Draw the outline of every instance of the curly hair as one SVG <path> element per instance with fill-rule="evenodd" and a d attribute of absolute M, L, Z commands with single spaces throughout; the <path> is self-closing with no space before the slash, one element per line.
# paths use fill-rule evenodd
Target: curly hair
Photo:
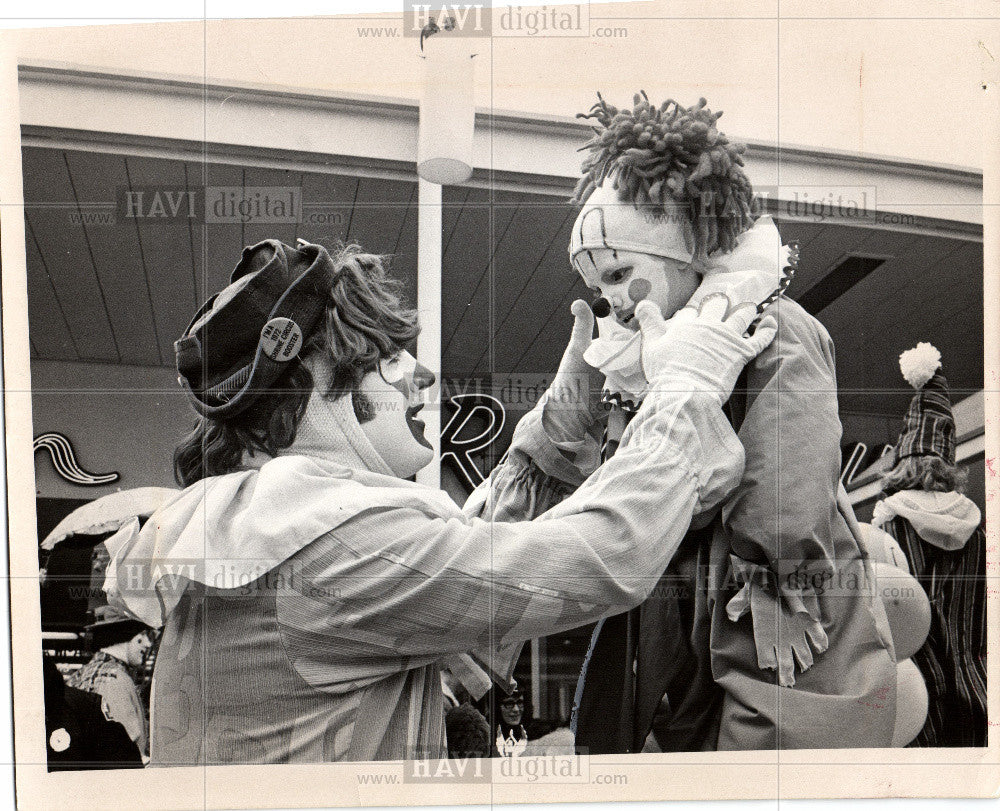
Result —
<path fill-rule="evenodd" d="M 274 456 L 292 444 L 316 382 L 304 361 L 316 353 L 325 353 L 333 369 L 324 394 L 337 398 L 356 391 L 364 376 L 377 368 L 379 361 L 399 353 L 419 335 L 416 312 L 403 306 L 399 282 L 387 275 L 385 257 L 364 253 L 358 245 L 339 245 L 331 252 L 336 272 L 322 325 L 308 338 L 299 357 L 289 363 L 289 368 L 246 411 L 227 419 L 199 418 L 194 428 L 174 452 L 174 475 L 179 484 L 187 486 L 209 476 L 225 474 L 239 469 L 245 454 Z M 369 421 L 374 415 L 365 397 L 353 397 L 354 409 L 359 422 Z"/>
<path fill-rule="evenodd" d="M 654 108 L 643 90 L 633 97 L 633 109 L 620 109 L 607 103 L 600 94 L 589 113 L 579 113 L 577 118 L 594 119 L 601 125 L 592 127 L 596 135 L 579 150 L 590 152 L 581 166 L 583 174 L 574 191 L 573 201 L 583 203 L 595 188 L 610 179 L 622 202 L 628 202 L 653 216 L 666 216 L 679 205 L 687 209 L 694 230 L 696 256 L 734 250 L 739 236 L 754 224 L 757 202 L 750 182 L 743 169 L 745 145 L 730 142 L 715 126 L 723 112 L 712 113 L 703 97 L 693 107 L 685 107 L 670 99 Z"/>
<path fill-rule="evenodd" d="M 967 472 L 934 455 L 906 456 L 884 475 L 881 480 L 881 489 L 887 495 L 906 490 L 918 490 L 948 492 L 963 492 L 968 476 Z"/>

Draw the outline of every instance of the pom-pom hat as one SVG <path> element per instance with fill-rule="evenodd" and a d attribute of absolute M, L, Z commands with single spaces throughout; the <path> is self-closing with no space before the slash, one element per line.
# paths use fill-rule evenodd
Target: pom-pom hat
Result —
<path fill-rule="evenodd" d="M 950 465 L 955 465 L 955 427 L 947 379 L 940 373 L 941 359 L 940 352 L 929 343 L 921 342 L 915 347 L 902 353 L 899 360 L 901 372 L 909 384 L 917 389 L 904 419 L 904 428 L 894 450 L 893 465 L 908 457 L 917 456 L 937 456 Z"/>
<path fill-rule="evenodd" d="M 244 249 L 241 260 L 233 272 L 230 285 L 209 300 L 197 313 L 175 346 L 179 382 L 188 390 L 196 410 L 204 416 L 214 418 L 229 418 L 246 410 L 274 383 L 296 357 L 317 327 L 330 300 L 330 291 L 336 276 L 334 263 L 326 249 L 318 245 L 304 243 L 295 249 L 276 240 L 266 240 Z"/>

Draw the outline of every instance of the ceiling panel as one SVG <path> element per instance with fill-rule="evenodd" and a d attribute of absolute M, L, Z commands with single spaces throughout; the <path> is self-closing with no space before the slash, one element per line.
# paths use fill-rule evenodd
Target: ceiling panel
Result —
<path fill-rule="evenodd" d="M 501 252 L 496 263 L 496 287 L 495 368 L 500 373 L 549 371 L 553 361 L 547 354 L 541 368 L 530 367 L 518 359 L 532 357 L 536 348 L 536 334 L 540 329 L 545 338 L 550 334 L 549 325 L 558 312 L 568 291 L 579 278 L 568 261 L 567 248 L 572 224 L 571 217 L 577 209 L 561 201 L 543 204 L 535 203 L 521 207 L 523 224 L 516 219 L 509 232 L 518 234 L 507 249 Z M 527 334 L 519 324 L 523 321 L 530 325 Z M 580 279 L 579 289 L 585 291 L 585 287 Z M 557 366 L 561 349 L 555 358 Z M 535 334 L 530 331 L 530 326 L 535 326 Z"/>
<path fill-rule="evenodd" d="M 245 188 L 257 188 L 264 187 L 284 201 L 288 189 L 302 201 L 302 173 L 297 171 L 252 167 L 245 167 L 243 171 L 243 183 Z M 298 232 L 298 222 L 265 221 L 248 222 L 244 229 L 244 237 L 247 245 L 253 245 L 265 239 L 276 239 L 294 247 Z"/>
<path fill-rule="evenodd" d="M 983 376 L 982 329 L 982 245 L 965 242 L 956 249 L 954 240 L 941 240 L 935 245 L 918 244 L 919 251 L 886 265 L 887 273 L 873 273 L 882 291 L 888 291 L 888 297 L 872 305 L 856 295 L 853 319 L 848 317 L 851 301 L 836 302 L 842 316 L 830 323 L 820 314 L 837 343 L 838 379 L 842 388 L 841 403 L 843 408 L 890 414 L 901 413 L 912 394 L 899 374 L 898 355 L 921 341 L 930 342 L 941 351 L 945 373 L 954 388 L 976 390 L 982 387 Z"/>
<path fill-rule="evenodd" d="M 775 221 L 781 235 L 783 243 L 798 242 L 801 250 L 823 230 L 824 226 L 820 224 L 791 220 L 782 220 L 776 216 Z"/>
<path fill-rule="evenodd" d="M 839 260 L 856 249 L 868 236 L 867 230 L 863 228 L 839 225 L 828 224 L 811 240 L 800 248 L 800 259 L 796 274 L 788 289 L 788 295 L 793 298 L 799 298 L 828 273 Z"/>
<path fill-rule="evenodd" d="M 362 178 L 359 183 L 349 226 L 348 241 L 359 244 L 366 252 L 387 255 L 393 276 L 403 282 L 405 298 L 412 304 L 416 300 L 417 183 L 370 178 Z M 400 249 L 405 246 L 405 252 Z"/>
<path fill-rule="evenodd" d="M 160 365 L 164 359 L 157 339 L 149 296 L 148 277 L 139 259 L 138 219 L 125 217 L 126 211 L 118 206 L 119 195 L 129 188 L 124 156 L 111 154 L 94 155 L 77 151 L 67 151 L 66 158 L 80 202 L 114 203 L 113 223 L 82 224 L 91 246 L 97 273 L 109 301 L 116 304 L 109 308 L 110 322 L 124 363 L 139 365 Z"/>
<path fill-rule="evenodd" d="M 490 214 L 487 190 L 471 189 L 464 206 L 449 231 L 442 233 L 447 245 L 443 244 L 442 279 L 442 369 L 445 376 L 469 376 L 481 349 L 468 340 L 455 340 L 459 330 L 467 319 L 482 321 L 489 317 L 487 312 L 480 310 L 470 311 L 472 307 L 469 299 L 478 277 L 487 272 L 491 253 L 488 239 L 481 236 L 489 234 Z"/>
<path fill-rule="evenodd" d="M 409 208 L 416 195 L 416 183 L 385 180 L 370 178 L 362 178 L 359 184 L 349 227 L 348 239 L 359 244 L 368 253 L 391 254 L 395 251 Z"/>
<path fill-rule="evenodd" d="M 418 228 L 419 210 L 416 183 L 399 232 L 389 267 L 392 276 L 403 282 L 403 297 L 408 306 L 416 307 L 417 301 L 417 278 Z"/>
<path fill-rule="evenodd" d="M 80 211 L 69 177 L 65 155 L 62 150 L 34 150 L 25 179 L 26 216 L 38 242 L 39 251 L 68 325 L 76 349 L 82 359 L 116 362 L 123 361 L 110 325 L 108 303 L 95 272 L 86 233 L 79 223 Z"/>
<path fill-rule="evenodd" d="M 298 229 L 298 236 L 306 240 L 330 247 L 346 239 L 348 225 L 359 184 L 359 178 L 344 175 L 311 173 L 304 175 L 302 182 L 303 220 Z"/>
<path fill-rule="evenodd" d="M 184 216 L 144 216 L 133 220 L 139 234 L 139 251 L 129 257 L 134 273 L 147 277 L 155 328 L 161 356 L 166 365 L 172 365 L 175 358 L 173 344 L 183 333 L 200 302 L 198 294 L 199 282 L 193 256 L 192 230 L 196 225 L 195 218 Z M 140 157 L 124 157 L 125 166 L 131 188 L 147 195 L 173 191 L 175 196 L 167 199 L 165 209 L 169 214 L 172 204 L 179 213 L 183 211 L 176 190 L 186 190 L 187 180 L 182 162 Z"/>
<path fill-rule="evenodd" d="M 240 261 L 243 248 L 248 244 L 245 237 L 245 225 L 241 222 L 205 222 L 202 235 L 205 260 L 205 289 L 212 295 L 228 284 L 233 270 Z M 213 199 L 217 193 L 213 191 L 213 187 L 243 187 L 243 169 L 237 166 L 218 164 L 207 164 L 204 168 L 204 187 L 206 191 L 206 206 L 212 207 L 216 204 Z M 195 164 L 197 172 L 202 168 Z"/>
<path fill-rule="evenodd" d="M 206 235 L 202 219 L 197 219 L 189 229 L 190 249 L 194 283 L 195 287 L 194 294 L 196 302 L 196 309 L 215 291 L 209 289 L 205 272 L 206 258 L 206 247 L 205 243 Z M 203 188 L 206 169 L 203 165 L 185 161 L 182 166 L 184 180 L 188 193 L 195 195 L 195 199 L 201 199 L 201 189 Z"/>
<path fill-rule="evenodd" d="M 897 311 L 899 289 L 912 283 L 927 255 L 939 256 L 948 251 L 932 239 L 891 232 L 873 232 L 854 249 L 861 254 L 887 257 L 885 262 L 817 314 L 826 327 L 841 337 L 845 347 L 854 345 L 863 346 L 884 328 L 886 318 Z M 858 312 L 882 311 L 886 315 L 878 319 L 858 319 Z"/>
<path fill-rule="evenodd" d="M 30 222 L 26 222 L 27 276 L 30 344 L 32 353 L 39 358 L 59 360 L 78 360 L 79 356 L 69 329 L 63 305 L 56 292 L 50 275 L 38 248 L 37 241 Z"/>
<path fill-rule="evenodd" d="M 443 186 L 442 191 L 442 251 L 446 253 L 456 228 L 460 216 L 463 210 L 476 190 L 470 187 Z"/>
<path fill-rule="evenodd" d="M 443 369 L 469 375 L 483 347 L 488 343 L 494 318 L 491 312 L 492 306 L 494 246 L 498 249 L 504 241 L 518 208 L 519 195 L 508 192 L 496 192 L 490 197 L 488 191 L 471 197 L 461 216 L 443 260 L 443 354 L 448 363 Z"/>
<path fill-rule="evenodd" d="M 592 296 L 578 274 L 567 274 L 564 265 L 549 268 L 550 275 L 559 282 L 560 288 L 553 292 L 548 316 L 541 325 L 535 325 L 525 340 L 513 344 L 522 350 L 505 369 L 508 373 L 519 370 L 529 373 L 551 376 L 556 370 L 570 335 L 573 319 L 570 310 L 571 302 L 578 297 L 588 301 Z"/>

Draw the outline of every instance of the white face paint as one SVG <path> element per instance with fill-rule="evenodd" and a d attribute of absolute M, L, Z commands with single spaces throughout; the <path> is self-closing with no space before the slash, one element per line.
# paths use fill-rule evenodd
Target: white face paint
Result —
<path fill-rule="evenodd" d="M 131 639 L 127 644 L 127 664 L 136 667 L 140 666 L 144 661 L 146 654 L 152 646 L 152 641 L 148 631 L 142 631 Z"/>
<path fill-rule="evenodd" d="M 358 390 L 370 401 L 375 417 L 361 424 L 361 428 L 374 448 L 397 477 L 410 478 L 433 459 L 433 448 L 424 435 L 425 424 L 415 417 L 424 404 L 422 392 L 434 383 L 435 376 L 406 351 L 392 358 L 381 360 L 378 370 L 368 373 L 362 380 Z"/>
<path fill-rule="evenodd" d="M 639 325 L 633 318 L 635 307 L 639 301 L 648 299 L 659 306 L 664 318 L 668 318 L 687 303 L 700 283 L 700 275 L 689 266 L 673 259 L 637 252 L 600 248 L 581 252 L 574 258 L 574 265 L 590 289 L 599 294 L 609 302 L 618 321 L 630 329 L 637 330 Z"/>

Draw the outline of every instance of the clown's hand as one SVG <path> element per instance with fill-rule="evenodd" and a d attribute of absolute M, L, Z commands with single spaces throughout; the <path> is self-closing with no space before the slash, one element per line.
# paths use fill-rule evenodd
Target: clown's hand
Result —
<path fill-rule="evenodd" d="M 714 255 L 703 267 L 703 280 L 688 302 L 689 306 L 697 307 L 702 300 L 720 292 L 726 294 L 731 303 L 730 310 L 746 308 L 754 319 L 771 303 L 783 295 L 793 276 L 798 261 L 797 246 L 782 246 L 780 236 L 770 216 L 764 215 L 757 220 L 754 226 L 740 236 L 737 246 L 730 253 Z"/>
<path fill-rule="evenodd" d="M 814 653 L 821 654 L 828 649 L 828 638 L 823 626 L 818 597 L 812 588 L 778 587 L 774 573 L 768 568 L 731 555 L 734 578 L 742 587 L 726 606 L 727 615 L 731 621 L 737 621 L 749 611 L 752 617 L 754 641 L 760 669 L 777 670 L 779 684 L 784 687 L 794 687 L 796 665 L 802 673 L 814 664 Z"/>
<path fill-rule="evenodd" d="M 594 317 L 590 307 L 582 300 L 575 300 L 570 308 L 575 318 L 570 338 L 554 380 L 543 397 L 542 421 L 546 434 L 565 450 L 570 450 L 575 443 L 583 443 L 592 429 L 600 412 L 601 374 L 587 363 L 583 356 L 593 340 Z"/>
<path fill-rule="evenodd" d="M 641 301 L 634 311 L 642 333 L 642 366 L 652 390 L 698 392 L 712 396 L 721 405 L 729 399 L 738 377 L 744 366 L 772 342 L 778 327 L 772 318 L 765 318 L 753 336 L 747 339 L 743 334 L 756 314 L 754 309 L 743 307 L 733 309 L 727 296 L 721 292 L 702 299 L 697 309 L 687 305 L 665 322 L 655 304 L 648 301 Z"/>

